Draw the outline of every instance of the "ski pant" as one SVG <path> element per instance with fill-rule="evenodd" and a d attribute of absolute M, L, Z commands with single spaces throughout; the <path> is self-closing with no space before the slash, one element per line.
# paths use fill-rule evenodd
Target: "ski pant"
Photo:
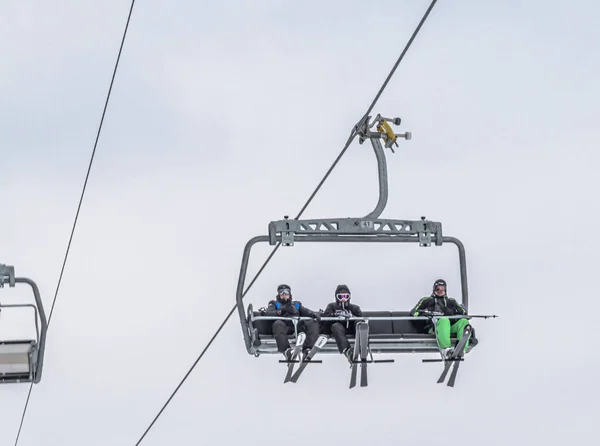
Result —
<path fill-rule="evenodd" d="M 447 348 L 451 346 L 451 334 L 456 334 L 457 340 L 460 341 L 464 333 L 465 327 L 469 324 L 469 320 L 465 318 L 459 319 L 454 323 L 452 325 L 449 318 L 440 318 L 437 322 L 436 331 L 437 329 L 437 338 L 441 349 Z M 465 351 L 469 344 L 469 340 L 465 345 Z"/>
<path fill-rule="evenodd" d="M 290 346 L 288 336 L 294 333 L 294 327 L 292 322 L 281 320 L 277 320 L 273 322 L 272 331 L 276 341 L 277 347 L 279 352 L 284 353 Z M 304 347 L 306 349 L 312 348 L 319 336 L 319 326 L 317 322 L 313 320 L 308 321 L 302 321 L 298 323 L 298 332 L 305 332 L 306 336 Z"/>
<path fill-rule="evenodd" d="M 340 322 L 334 322 L 331 326 L 331 333 L 336 342 L 339 352 L 342 353 L 346 348 L 350 347 L 349 342 L 346 336 L 347 330 L 345 326 Z M 352 324 L 347 331 L 354 331 Z"/>

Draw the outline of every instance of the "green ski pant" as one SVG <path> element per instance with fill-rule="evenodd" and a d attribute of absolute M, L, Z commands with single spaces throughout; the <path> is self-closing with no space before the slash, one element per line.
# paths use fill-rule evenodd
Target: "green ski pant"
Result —
<path fill-rule="evenodd" d="M 447 348 L 451 346 L 451 334 L 456 334 L 457 340 L 460 341 L 463 335 L 465 327 L 469 324 L 469 320 L 465 318 L 456 320 L 456 322 L 451 325 L 450 319 L 446 318 L 440 318 L 437 323 L 437 328 L 436 326 L 438 342 L 441 349 Z M 469 340 L 465 345 L 465 351 L 469 344 Z"/>

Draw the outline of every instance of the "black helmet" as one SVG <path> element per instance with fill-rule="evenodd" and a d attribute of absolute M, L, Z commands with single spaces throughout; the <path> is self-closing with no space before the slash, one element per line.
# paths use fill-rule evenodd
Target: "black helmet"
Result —
<path fill-rule="evenodd" d="M 283 294 L 286 294 L 290 296 L 290 300 L 292 297 L 291 288 L 290 286 L 285 284 L 282 284 L 277 287 L 277 299 L 280 300 L 280 296 Z"/>
<path fill-rule="evenodd" d="M 432 292 L 435 296 L 435 291 L 436 287 L 441 286 L 445 287 L 445 291 L 444 295 L 446 295 L 447 289 L 447 285 L 445 280 L 443 279 L 439 279 L 434 282 Z"/>

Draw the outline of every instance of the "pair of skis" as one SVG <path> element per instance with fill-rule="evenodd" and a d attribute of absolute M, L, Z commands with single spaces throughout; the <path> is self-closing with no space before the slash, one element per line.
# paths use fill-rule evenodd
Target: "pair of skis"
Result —
<path fill-rule="evenodd" d="M 437 382 L 438 383 L 443 383 L 451 367 L 453 367 L 446 386 L 454 387 L 459 367 L 461 361 L 464 361 L 464 351 L 466 344 L 470 338 L 472 330 L 472 326 L 468 325 L 465 328 L 462 338 L 457 344 L 452 353 L 448 358 L 438 359 L 424 359 L 423 362 L 444 362 L 444 368 Z"/>
<path fill-rule="evenodd" d="M 304 332 L 302 332 L 298 335 L 296 344 L 292 353 L 291 359 L 289 361 L 283 360 L 279 362 L 288 363 L 288 368 L 284 383 L 291 382 L 296 383 L 303 371 L 309 363 L 320 363 L 323 361 L 313 360 L 313 359 L 317 352 L 326 344 L 328 337 L 324 335 L 319 336 L 314 345 L 306 356 L 302 358 L 302 362 L 297 360 L 303 348 L 306 336 Z M 297 361 L 301 363 L 294 374 L 294 365 Z"/>
<path fill-rule="evenodd" d="M 351 364 L 351 372 L 350 389 L 357 385 L 358 366 L 360 363 L 361 373 L 360 387 L 364 387 L 368 386 L 367 369 L 367 363 L 393 363 L 394 359 L 374 360 L 371 353 L 371 360 L 368 360 L 369 352 L 368 342 L 369 336 L 367 323 L 358 323 L 356 329 L 356 338 Z M 299 362 L 297 359 L 303 349 L 306 336 L 304 332 L 298 333 L 298 336 L 290 360 L 280 360 L 279 363 L 288 363 L 288 369 L 283 383 L 291 382 L 296 383 L 308 364 L 315 363 L 322 363 L 322 361 L 312 359 L 328 341 L 328 336 L 324 335 L 320 335 L 316 342 L 307 355 Z M 294 373 L 294 363 L 300 363 L 298 368 Z"/>
<path fill-rule="evenodd" d="M 380 363 L 385 362 L 390 363 L 395 361 L 393 359 L 381 360 L 374 360 L 371 353 L 371 360 L 368 360 L 369 351 L 368 342 L 369 337 L 367 324 L 359 322 L 356 326 L 355 344 L 351 364 L 351 375 L 349 388 L 353 388 L 357 385 L 358 365 L 360 364 L 361 375 L 360 386 L 363 387 L 368 387 L 367 370 L 367 363 Z"/>

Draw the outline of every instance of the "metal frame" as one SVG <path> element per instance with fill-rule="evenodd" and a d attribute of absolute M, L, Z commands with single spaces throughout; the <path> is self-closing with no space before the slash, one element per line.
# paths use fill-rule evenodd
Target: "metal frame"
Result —
<path fill-rule="evenodd" d="M 266 338 L 258 340 L 252 322 L 261 319 L 291 319 L 259 316 L 254 316 L 251 303 L 246 314 L 243 302 L 243 292 L 251 249 L 256 243 L 267 242 L 271 245 L 279 243 L 287 247 L 303 242 L 418 243 L 420 247 L 440 246 L 444 243 L 457 245 L 459 257 L 462 302 L 468 312 L 468 290 L 466 260 L 466 252 L 463 244 L 458 238 L 442 235 L 442 224 L 422 217 L 420 221 L 380 219 L 388 198 L 387 169 L 384 150 L 380 140 L 384 139 L 386 148 L 392 148 L 398 138 L 412 139 L 410 133 L 394 134 L 386 122 L 392 122 L 396 125 L 400 125 L 400 118 L 389 119 L 378 114 L 373 123 L 369 124 L 370 116 L 365 117 L 355 128 L 361 144 L 369 138 L 377 160 L 379 189 L 379 198 L 374 209 L 364 217 L 354 218 L 336 218 L 301 220 L 289 219 L 286 215 L 283 220 L 273 221 L 268 224 L 268 235 L 257 236 L 249 240 L 244 248 L 236 293 L 236 301 L 246 348 L 249 354 L 257 356 L 262 353 L 275 353 L 274 339 Z M 404 338 L 395 336 L 383 338 L 371 335 L 369 341 L 371 350 L 376 353 L 425 352 L 438 351 L 437 341 L 433 335 L 426 335 Z M 338 353 L 335 343 L 331 339 L 321 351 Z M 391 320 L 404 319 L 413 320 L 428 319 L 421 317 L 392 317 L 379 319 Z M 370 129 L 376 124 L 378 131 L 373 133 Z M 297 321 L 303 318 L 295 318 L 294 324 L 296 328 Z M 367 321 L 378 318 L 362 318 Z M 322 318 L 328 320 L 338 318 Z"/>
<path fill-rule="evenodd" d="M 36 340 L 0 340 L 0 345 L 18 344 L 21 345 L 29 345 L 28 357 L 29 357 L 29 375 L 17 374 L 0 375 L 0 383 L 17 383 L 32 382 L 37 384 L 41 381 L 47 329 L 48 324 L 38 286 L 33 280 L 27 278 L 15 277 L 14 267 L 0 264 L 0 289 L 7 283 L 12 289 L 17 284 L 26 284 L 30 286 L 34 296 L 35 304 L 14 304 L 4 305 L 0 304 L 0 309 L 5 308 L 22 308 L 29 307 L 33 308 L 36 331 Z"/>
<path fill-rule="evenodd" d="M 369 352 L 380 354 L 401 353 L 439 353 L 439 345 L 435 334 L 420 334 L 408 333 L 406 334 L 369 334 Z M 287 320 L 292 322 L 294 327 L 294 334 L 289 337 L 294 340 L 298 338 L 298 323 L 302 320 L 311 320 L 306 317 L 253 316 L 252 304 L 249 304 L 247 323 L 250 340 L 250 347 L 246 346 L 248 353 L 257 356 L 261 354 L 278 354 L 275 338 L 271 335 L 263 335 L 259 338 L 254 330 L 254 322 L 262 320 Z M 382 317 L 368 317 L 354 318 L 322 317 L 321 321 L 364 321 L 367 326 L 370 321 L 383 320 L 387 321 L 402 320 L 427 320 L 427 317 L 398 316 Z M 334 339 L 331 336 L 326 345 L 320 349 L 320 353 L 340 354 Z M 452 319 L 458 319 L 463 318 L 470 319 L 477 316 L 467 315 L 465 316 L 443 316 Z M 347 338 L 351 346 L 355 346 L 356 336 L 348 334 Z M 453 346 L 457 343 L 456 338 L 453 334 L 451 340 Z M 434 326 L 439 317 L 433 317 Z"/>

